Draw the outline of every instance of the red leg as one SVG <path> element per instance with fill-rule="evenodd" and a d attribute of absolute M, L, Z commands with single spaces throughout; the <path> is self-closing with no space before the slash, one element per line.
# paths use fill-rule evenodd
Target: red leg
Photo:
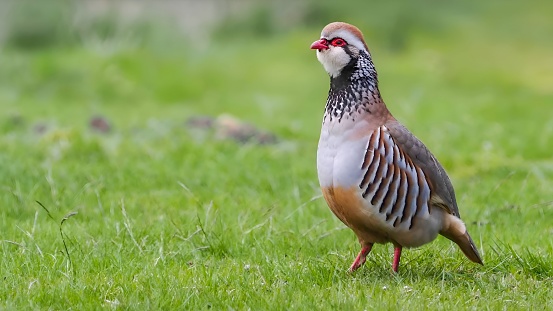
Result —
<path fill-rule="evenodd" d="M 370 252 L 372 248 L 372 244 L 368 244 L 363 247 L 349 269 L 350 273 L 356 270 L 364 264 L 366 260 L 366 257 Z"/>
<path fill-rule="evenodd" d="M 393 271 L 397 273 L 398 271 L 400 260 L 402 249 L 402 247 L 400 246 L 395 246 L 394 248 L 394 252 L 393 267 L 392 265 Z"/>

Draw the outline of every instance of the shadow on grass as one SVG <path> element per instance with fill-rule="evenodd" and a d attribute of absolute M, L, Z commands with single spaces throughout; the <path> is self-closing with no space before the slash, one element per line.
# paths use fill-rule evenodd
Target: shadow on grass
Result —
<path fill-rule="evenodd" d="M 392 256 L 387 256 L 388 252 L 374 252 L 370 254 L 364 266 L 352 274 L 347 271 L 349 261 L 344 261 L 343 256 L 332 256 L 332 254 L 326 254 L 324 259 L 319 259 L 306 270 L 305 276 L 318 275 L 311 280 L 316 283 L 321 280 L 319 275 L 326 275 L 322 280 L 330 279 L 334 282 L 340 282 L 346 280 L 372 286 L 376 281 L 399 285 L 418 284 L 422 283 L 443 284 L 447 286 L 472 286 L 509 278 L 520 279 L 532 279 L 538 281 L 552 280 L 553 276 L 553 269 L 551 256 L 541 254 L 534 249 L 524 248 L 516 251 L 512 246 L 496 240 L 484 260 L 485 265 L 481 266 L 470 262 L 463 256 L 449 256 L 444 248 L 437 252 L 435 247 L 410 250 L 411 254 L 405 254 L 397 274 L 391 271 Z"/>

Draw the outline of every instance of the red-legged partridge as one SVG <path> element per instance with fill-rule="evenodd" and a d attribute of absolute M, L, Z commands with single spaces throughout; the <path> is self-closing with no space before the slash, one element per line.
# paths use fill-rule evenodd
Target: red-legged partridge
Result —
<path fill-rule="evenodd" d="M 444 169 L 423 143 L 412 134 L 393 117 L 382 100 L 378 87 L 377 73 L 362 34 L 354 25 L 335 21 L 323 28 L 320 39 L 311 45 L 330 77 L 330 88 L 323 120 L 317 155 L 318 176 L 323 195 L 332 212 L 357 235 L 362 249 L 349 269 L 353 271 L 363 265 L 374 243 L 394 243 L 393 270 L 397 273 L 402 247 L 417 247 L 430 242 L 440 234 L 455 242 L 471 261 L 482 264 L 481 257 L 464 224 L 460 218 L 453 187 Z"/>

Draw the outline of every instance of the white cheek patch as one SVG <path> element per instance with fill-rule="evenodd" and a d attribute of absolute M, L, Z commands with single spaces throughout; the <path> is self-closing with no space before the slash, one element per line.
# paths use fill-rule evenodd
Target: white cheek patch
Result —
<path fill-rule="evenodd" d="M 339 76 L 343 68 L 350 63 L 351 57 L 343 48 L 330 45 L 328 50 L 317 51 L 317 58 L 331 77 L 335 77 Z M 356 36 L 346 29 L 341 29 L 328 33 L 322 33 L 320 38 L 324 38 L 330 41 L 335 38 L 341 38 L 345 40 L 347 44 L 356 48 L 361 51 L 367 51 L 363 42 L 360 38 Z"/>
<path fill-rule="evenodd" d="M 323 66 L 325 70 L 331 77 L 335 77 L 339 76 L 343 68 L 351 61 L 351 57 L 345 52 L 343 48 L 330 46 L 328 50 L 317 51 L 317 58 Z"/>

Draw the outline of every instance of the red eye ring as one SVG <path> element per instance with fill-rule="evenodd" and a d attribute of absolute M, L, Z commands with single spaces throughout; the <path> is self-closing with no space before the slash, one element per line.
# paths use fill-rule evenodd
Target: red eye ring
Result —
<path fill-rule="evenodd" d="M 332 46 L 339 47 L 345 46 L 347 44 L 346 41 L 341 38 L 336 38 L 334 39 L 330 42 Z"/>

